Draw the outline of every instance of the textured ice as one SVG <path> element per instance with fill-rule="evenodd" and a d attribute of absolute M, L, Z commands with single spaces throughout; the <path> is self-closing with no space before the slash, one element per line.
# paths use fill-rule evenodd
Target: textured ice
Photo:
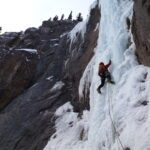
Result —
<path fill-rule="evenodd" d="M 82 37 L 82 39 L 84 39 L 84 35 L 86 31 L 86 26 L 87 20 L 86 20 L 82 22 L 80 22 L 78 23 L 69 34 L 69 37 L 71 41 L 71 45 L 76 39 L 77 35 L 77 33 L 80 33 Z"/>
<path fill-rule="evenodd" d="M 135 46 L 132 37 L 131 30 L 128 30 L 126 22 L 126 18 L 132 19 L 133 7 L 133 1 L 129 0 L 100 0 L 101 16 L 101 20 L 99 26 L 99 33 L 98 46 L 96 47 L 94 56 L 86 68 L 84 73 L 80 81 L 79 92 L 81 98 L 83 95 L 83 90 L 88 89 L 90 84 L 90 111 L 84 111 L 83 115 L 79 117 L 77 113 L 73 112 L 73 109 L 70 103 L 68 103 L 61 107 L 56 112 L 58 118 L 56 121 L 56 132 L 50 139 L 44 150 L 122 150 L 126 148 L 130 148 L 130 150 L 150 150 L 150 141 L 149 143 L 150 135 L 150 103 L 149 105 L 150 97 L 150 68 L 137 63 L 134 51 L 135 51 Z M 100 61 L 107 63 L 111 58 L 112 64 L 109 69 L 116 84 L 112 85 L 107 82 L 102 89 L 102 94 L 98 94 L 96 89 L 100 83 L 100 79 L 98 75 L 98 65 Z M 75 33 L 80 30 L 73 30 L 71 38 L 73 39 Z M 82 33 L 86 27 L 83 27 Z"/>

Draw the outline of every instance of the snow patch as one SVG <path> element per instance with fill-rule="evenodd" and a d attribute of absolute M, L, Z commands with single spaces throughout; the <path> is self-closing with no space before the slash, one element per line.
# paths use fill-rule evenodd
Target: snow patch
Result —
<path fill-rule="evenodd" d="M 97 31 L 99 28 L 99 24 L 98 22 L 94 30 L 95 31 Z"/>
<path fill-rule="evenodd" d="M 60 44 L 54 44 L 54 46 L 58 46 Z"/>
<path fill-rule="evenodd" d="M 78 23 L 68 35 L 70 40 L 71 40 L 71 46 L 74 41 L 75 43 L 76 38 L 78 33 L 81 34 L 81 35 L 84 40 L 84 35 L 86 31 L 86 27 L 87 21 L 86 19 L 85 21 L 81 22 Z"/>
<path fill-rule="evenodd" d="M 26 61 L 29 62 L 30 60 L 30 58 L 29 60 L 26 56 Z"/>
<path fill-rule="evenodd" d="M 68 112 L 72 112 L 73 111 L 73 107 L 70 103 L 70 102 L 67 103 L 57 109 L 55 113 L 56 116 L 60 116 L 63 115 Z"/>
<path fill-rule="evenodd" d="M 52 39 L 49 41 L 59 41 L 59 39 L 57 38 L 56 39 Z"/>
<path fill-rule="evenodd" d="M 50 140 L 44 149 L 45 150 L 80 150 L 84 149 L 85 145 L 83 143 L 87 141 L 88 121 L 89 113 L 88 111 L 84 111 L 83 113 L 83 117 L 82 119 L 78 117 L 78 113 L 73 112 L 73 108 L 69 102 L 58 108 L 55 115 L 59 117 L 56 120 L 56 133 L 53 135 L 52 136 Z"/>
<path fill-rule="evenodd" d="M 25 49 L 16 49 L 14 50 L 22 51 L 26 51 L 32 53 L 36 53 L 37 54 L 38 53 L 36 49 L 29 49 L 23 48 Z"/>
<path fill-rule="evenodd" d="M 57 81 L 59 82 L 56 82 L 54 86 L 49 90 L 52 92 L 54 92 L 58 90 L 61 90 L 64 85 L 66 85 L 61 81 Z"/>
<path fill-rule="evenodd" d="M 50 76 L 46 78 L 47 80 L 52 81 L 54 77 L 55 76 Z"/>

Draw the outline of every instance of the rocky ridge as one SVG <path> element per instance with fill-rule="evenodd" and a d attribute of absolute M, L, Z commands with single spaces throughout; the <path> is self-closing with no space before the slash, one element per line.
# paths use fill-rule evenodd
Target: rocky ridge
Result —
<path fill-rule="evenodd" d="M 1 87 L 0 104 L 0 139 L 1 150 L 42 150 L 48 141 L 49 137 L 55 132 L 54 123 L 55 119 L 54 114 L 57 108 L 66 102 L 71 101 L 75 108 L 75 111 L 81 112 L 84 108 L 88 109 L 88 104 L 82 105 L 85 107 L 79 107 L 79 100 L 78 91 L 79 81 L 88 63 L 93 55 L 93 50 L 96 45 L 96 43 L 98 36 L 98 31 L 96 27 L 100 17 L 100 10 L 97 4 L 96 8 L 92 8 L 90 17 L 86 23 L 87 27 L 83 37 L 78 30 L 74 36 L 76 40 L 72 42 L 69 32 L 78 22 L 65 20 L 63 21 L 44 21 L 41 27 L 37 28 L 28 28 L 25 32 L 15 33 L 6 33 L 0 36 L 1 61 L 1 65 L 4 69 L 0 71 L 1 78 L 0 82 L 3 86 Z"/>

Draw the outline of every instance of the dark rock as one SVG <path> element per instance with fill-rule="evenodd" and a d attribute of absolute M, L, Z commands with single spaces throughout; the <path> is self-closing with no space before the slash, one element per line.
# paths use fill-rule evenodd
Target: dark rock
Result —
<path fill-rule="evenodd" d="M 89 22 L 88 20 L 86 31 L 84 37 L 85 37 L 83 41 L 82 38 L 81 34 L 78 34 L 77 37 L 76 42 L 73 43 L 71 47 L 72 51 L 71 56 L 72 56 L 70 60 L 69 58 L 68 61 L 66 68 L 68 68 L 68 71 L 64 71 L 66 72 L 66 77 L 68 76 L 69 81 L 72 85 L 72 104 L 75 106 L 74 109 L 79 112 L 85 109 L 89 109 L 89 95 L 90 91 L 85 92 L 85 88 L 83 92 L 84 93 L 84 97 L 81 98 L 79 102 L 79 100 L 78 89 L 80 80 L 85 69 L 87 65 L 91 59 L 94 53 L 94 51 L 93 51 L 97 44 L 97 41 L 99 32 L 98 28 L 96 29 L 97 26 L 100 20 L 100 9 L 98 5 L 96 7 L 91 10 L 90 15 Z M 89 86 L 90 88 L 90 84 L 89 82 Z"/>
<path fill-rule="evenodd" d="M 80 79 L 93 54 L 93 50 L 96 45 L 96 43 L 98 36 L 98 28 L 96 31 L 95 29 L 100 18 L 100 10 L 97 4 L 96 8 L 91 9 L 91 14 L 84 37 L 84 39 L 82 39 L 81 33 L 78 33 L 76 41 L 71 44 L 67 34 L 72 28 L 76 25 L 77 21 L 52 21 L 44 22 L 42 26 L 38 29 L 29 29 L 19 35 L 17 42 L 17 45 L 15 42 L 9 45 L 7 44 L 1 44 L 2 59 L 8 56 L 10 61 L 7 66 L 15 64 L 24 63 L 24 58 L 20 60 L 21 55 L 27 56 L 22 52 L 18 54 L 14 49 L 23 48 L 33 48 L 38 50 L 38 61 L 36 61 L 32 67 L 31 63 L 29 66 L 21 66 L 15 77 L 19 79 L 19 81 L 13 80 L 13 87 L 16 88 L 18 81 L 21 89 L 25 90 L 15 95 L 15 98 L 10 98 L 9 103 L 0 113 L 0 149 L 5 150 L 42 150 L 48 141 L 50 137 L 55 131 L 54 124 L 55 118 L 54 114 L 57 108 L 61 106 L 68 101 L 71 101 L 75 108 L 75 111 L 81 112 L 85 109 L 89 109 L 89 96 L 86 92 L 82 102 L 82 106 L 79 102 L 78 88 Z M 28 80 L 30 82 L 22 84 L 20 81 L 26 77 L 26 71 L 28 67 L 32 73 Z M 12 71 L 9 71 L 5 78 L 7 82 L 9 76 Z M 14 50 L 14 57 L 9 54 L 9 49 L 12 49 L 11 54 Z M 62 83 L 61 87 L 54 89 L 56 85 Z M 8 54 L 3 53 L 7 47 L 8 49 Z M 0 95 L 3 94 L 3 90 L 1 90 Z M 0 36 L 3 40 L 5 36 Z M 3 79 L 3 85 L 6 85 Z M 7 70 L 3 72 L 6 74 Z M 13 61 L 16 63 L 11 63 Z"/>
<path fill-rule="evenodd" d="M 84 136 L 85 133 L 84 128 L 83 128 L 80 133 L 79 141 L 80 139 L 82 141 L 83 140 L 85 135 Z"/>
<path fill-rule="evenodd" d="M 134 5 L 134 12 L 132 26 L 132 31 L 134 39 L 136 46 L 136 51 L 138 59 L 140 63 L 146 65 L 146 66 L 150 66 L 150 39 L 149 41 L 150 35 L 150 1 L 148 0 L 135 0 Z"/>
<path fill-rule="evenodd" d="M 31 150 L 35 149 L 38 150 L 42 150 L 51 135 L 55 132 L 54 125 L 55 118 L 54 115 L 55 110 L 69 99 L 69 95 L 66 89 L 66 85 L 59 91 L 54 92 L 50 92 L 50 90 L 54 85 L 58 81 L 62 79 L 61 69 L 63 65 L 63 57 L 60 57 L 65 54 L 65 50 L 59 51 L 57 50 L 59 43 L 61 39 L 61 35 L 68 32 L 75 26 L 77 22 L 70 22 L 62 21 L 56 26 L 53 24 L 49 29 L 54 32 L 49 34 L 41 31 L 42 26 L 38 29 L 34 28 L 29 28 L 23 33 L 6 33 L 0 36 L 0 67 L 4 69 L 0 69 L 0 106 L 1 110 L 0 115 L 0 149 L 11 150 Z M 14 50 L 20 48 L 32 48 L 37 49 L 38 55 L 24 51 Z M 45 79 L 50 76 L 54 76 L 52 80 Z"/>
<path fill-rule="evenodd" d="M 148 101 L 142 101 L 141 104 L 145 106 L 148 105 Z"/>
<path fill-rule="evenodd" d="M 16 45 L 19 39 L 19 37 L 20 37 L 22 33 L 20 31 L 19 33 L 15 32 L 9 32 L 11 33 L 7 32 L 1 35 L 0 36 L 0 46 L 4 46 L 13 47 L 11 46 Z"/>
<path fill-rule="evenodd" d="M 144 106 L 148 105 L 149 101 L 145 100 L 139 100 L 138 102 L 133 105 L 136 107 L 141 107 L 143 105 Z"/>
<path fill-rule="evenodd" d="M 2 54 L 1 52 L 0 55 L 1 59 L 0 60 L 0 68 L 2 68 L 0 71 L 0 110 L 4 108 L 7 104 L 11 102 L 11 100 L 20 94 L 31 85 L 31 83 L 36 72 L 36 67 L 38 59 L 38 55 L 33 53 L 31 53 L 24 51 L 14 50 L 10 51 L 5 50 Z M 4 56 L 1 56 L 2 55 L 4 55 L 5 52 L 7 54 Z"/>
<path fill-rule="evenodd" d="M 130 20 L 127 16 L 126 21 L 128 31 L 129 30 L 131 25 Z"/>
<path fill-rule="evenodd" d="M 131 150 L 129 149 L 131 148 L 127 147 L 123 150 Z"/>

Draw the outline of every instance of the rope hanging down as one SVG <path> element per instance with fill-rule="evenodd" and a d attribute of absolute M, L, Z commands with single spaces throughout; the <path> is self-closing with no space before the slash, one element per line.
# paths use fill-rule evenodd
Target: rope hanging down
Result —
<path fill-rule="evenodd" d="M 111 98 L 110 94 L 108 94 L 108 98 L 109 108 L 109 113 L 110 119 L 112 123 L 114 130 L 116 136 L 122 149 L 123 150 L 124 150 L 124 147 L 122 143 L 120 137 L 119 139 L 119 135 L 116 129 L 115 124 L 112 117 L 111 112 L 112 108 L 111 110 Z M 107 85 L 107 87 L 107 93 L 110 93 L 108 92 L 109 90 Z"/>

